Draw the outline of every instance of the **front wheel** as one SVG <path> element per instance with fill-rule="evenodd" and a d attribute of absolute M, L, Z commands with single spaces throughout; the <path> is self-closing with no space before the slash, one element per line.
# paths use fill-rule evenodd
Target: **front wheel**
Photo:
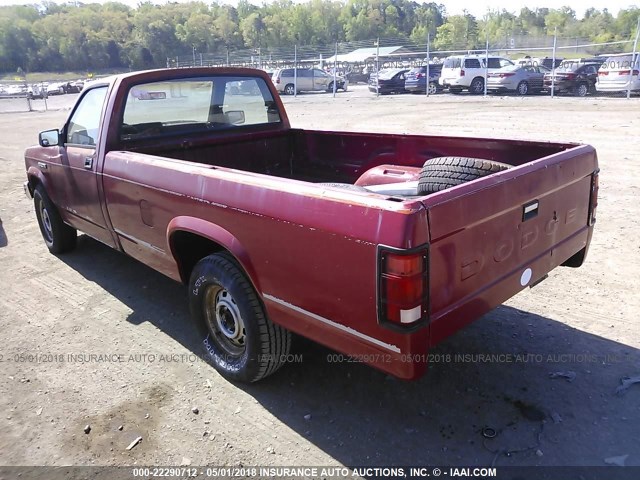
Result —
<path fill-rule="evenodd" d="M 245 382 L 255 382 L 273 373 L 283 365 L 290 350 L 291 337 L 290 332 L 270 321 L 256 292 L 239 265 L 228 253 L 219 253 L 205 257 L 196 264 L 190 278 L 189 295 L 191 315 L 201 332 L 206 336 L 204 343 L 208 357 L 217 371 L 230 380 Z"/>
<path fill-rule="evenodd" d="M 61 254 L 73 250 L 77 242 L 77 230 L 64 223 L 57 209 L 48 196 L 43 186 L 39 185 L 35 188 L 34 195 L 34 204 L 37 218 L 41 233 L 47 247 L 52 254 Z"/>

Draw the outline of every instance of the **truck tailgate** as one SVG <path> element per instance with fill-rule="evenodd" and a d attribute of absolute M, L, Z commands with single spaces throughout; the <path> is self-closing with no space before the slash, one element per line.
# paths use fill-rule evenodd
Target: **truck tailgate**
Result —
<path fill-rule="evenodd" d="M 594 149 L 589 146 L 577 146 L 571 149 L 420 199 L 428 211 L 430 234 L 430 297 L 431 341 L 432 345 L 503 302 L 525 287 L 534 283 L 588 245 L 592 229 L 589 219 L 592 175 L 597 169 L 597 157 Z"/>

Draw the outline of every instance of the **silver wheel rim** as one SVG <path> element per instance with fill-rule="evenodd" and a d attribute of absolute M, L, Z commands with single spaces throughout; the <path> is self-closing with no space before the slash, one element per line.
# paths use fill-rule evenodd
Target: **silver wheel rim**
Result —
<path fill-rule="evenodd" d="M 289 95 L 293 95 L 294 93 L 294 87 L 288 86 L 285 89 L 285 93 Z"/>
<path fill-rule="evenodd" d="M 432 83 L 429 83 L 428 90 L 430 95 L 431 94 L 435 94 L 437 89 L 436 90 L 436 86 Z"/>
<path fill-rule="evenodd" d="M 527 84 L 525 83 L 521 83 L 519 87 L 519 92 L 521 95 L 525 95 L 527 93 L 528 89 Z"/>
<path fill-rule="evenodd" d="M 205 296 L 205 314 L 208 328 L 216 344 L 224 351 L 223 353 L 233 356 L 240 356 L 245 350 L 246 333 L 244 323 L 237 304 L 229 292 L 219 285 L 212 285 L 207 288 Z"/>
<path fill-rule="evenodd" d="M 53 231 L 51 221 L 49 214 L 42 201 L 39 202 L 40 217 L 42 222 L 44 235 L 47 242 L 52 243 L 53 241 Z"/>
<path fill-rule="evenodd" d="M 585 96 L 587 92 L 587 86 L 583 84 L 581 84 L 578 88 L 578 92 L 579 96 Z"/>
<path fill-rule="evenodd" d="M 483 90 L 483 86 L 481 82 L 482 81 L 474 81 L 472 85 L 472 91 L 475 93 L 479 93 Z"/>

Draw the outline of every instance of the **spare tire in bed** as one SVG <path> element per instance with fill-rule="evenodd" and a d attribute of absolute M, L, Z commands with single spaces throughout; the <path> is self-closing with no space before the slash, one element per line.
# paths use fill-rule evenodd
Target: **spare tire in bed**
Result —
<path fill-rule="evenodd" d="M 436 192 L 474 180 L 491 174 L 505 170 L 511 167 L 510 165 L 489 160 L 465 157 L 439 157 L 428 160 L 424 165 L 419 176 L 418 191 L 418 195 L 423 195 Z"/>

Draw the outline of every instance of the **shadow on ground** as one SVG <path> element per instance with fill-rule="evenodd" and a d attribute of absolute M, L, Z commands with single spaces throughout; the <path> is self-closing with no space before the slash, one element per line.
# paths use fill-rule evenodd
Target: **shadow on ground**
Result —
<path fill-rule="evenodd" d="M 502 305 L 434 349 L 430 370 L 421 380 L 409 384 L 357 363 L 331 362 L 333 351 L 299 338 L 296 349 L 304 361 L 292 363 L 259 384 L 238 386 L 259 401 L 269 412 L 343 465 L 539 465 L 566 466 L 601 465 L 622 460 L 628 465 L 640 465 L 640 443 L 637 436 L 640 417 L 640 385 L 632 385 L 625 393 L 615 394 L 622 377 L 640 374 L 640 356 L 637 349 L 569 327 L 559 321 Z M 60 258 L 88 279 L 95 282 L 134 311 L 127 320 L 136 325 L 148 320 L 194 353 L 202 353 L 202 342 L 189 320 L 185 288 L 141 264 L 89 238 L 82 236 L 78 251 Z M 494 431 L 494 439 L 482 436 Z"/>
<path fill-rule="evenodd" d="M 2 219 L 0 219 L 0 248 L 4 247 L 8 245 L 8 240 L 5 232 L 3 226 Z"/>

